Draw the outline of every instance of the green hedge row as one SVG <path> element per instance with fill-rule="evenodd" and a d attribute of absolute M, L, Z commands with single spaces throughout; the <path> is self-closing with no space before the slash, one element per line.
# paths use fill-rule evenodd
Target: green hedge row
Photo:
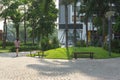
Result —
<path fill-rule="evenodd" d="M 6 42 L 6 46 L 14 46 L 14 43 L 12 42 Z M 1 42 L 0 40 L 0 46 L 4 45 L 3 44 L 2 40 Z"/>
<path fill-rule="evenodd" d="M 39 46 L 20 46 L 19 51 L 28 51 L 35 50 L 39 50 L 40 49 Z M 13 45 L 10 50 L 11 52 L 15 52 L 16 49 Z"/>

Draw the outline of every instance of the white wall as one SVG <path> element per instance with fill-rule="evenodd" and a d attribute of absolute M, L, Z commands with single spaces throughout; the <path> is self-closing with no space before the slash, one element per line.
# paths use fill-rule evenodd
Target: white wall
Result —
<path fill-rule="evenodd" d="M 3 30 L 3 21 L 0 21 L 0 30 Z"/>

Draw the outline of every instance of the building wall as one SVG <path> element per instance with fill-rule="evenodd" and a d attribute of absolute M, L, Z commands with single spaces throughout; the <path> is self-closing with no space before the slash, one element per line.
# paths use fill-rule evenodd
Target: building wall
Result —
<path fill-rule="evenodd" d="M 59 24 L 65 24 L 65 6 L 64 5 L 60 5 L 59 3 Z M 71 20 L 72 22 L 72 17 L 70 17 L 72 14 L 72 6 L 70 5 L 68 5 L 68 24 L 72 23 Z"/>
<path fill-rule="evenodd" d="M 81 19 L 81 16 L 84 16 L 85 14 L 80 14 L 79 16 L 77 16 L 77 21 L 76 24 L 82 24 L 82 26 L 83 28 L 82 29 L 77 29 L 78 32 L 79 33 L 80 39 L 85 40 L 86 41 L 86 26 L 84 22 L 80 22 Z M 59 26 L 60 26 L 60 24 L 65 24 L 65 8 L 64 5 L 61 5 L 59 4 Z M 72 4 L 71 5 L 68 5 L 68 24 L 74 24 L 73 16 L 74 16 L 74 6 Z M 64 36 L 64 40 L 61 40 L 64 41 L 65 44 L 65 34 L 63 34 L 63 31 L 65 33 L 64 31 L 65 31 L 65 26 L 64 26 L 64 29 L 60 29 L 60 28 L 58 28 L 58 38 L 61 41 L 60 39 L 61 39 L 61 35 Z M 92 24 L 92 20 L 89 20 L 89 22 L 88 22 L 88 31 L 91 31 L 92 30 L 93 24 Z M 73 29 L 69 29 L 69 32 L 71 32 L 72 34 L 74 28 Z M 80 4 L 80 2 L 79 3 L 77 3 L 78 9 L 81 4 Z M 92 18 L 91 18 L 92 19 Z M 74 27 L 74 26 L 73 26 Z M 77 27 L 77 26 L 76 26 Z"/>

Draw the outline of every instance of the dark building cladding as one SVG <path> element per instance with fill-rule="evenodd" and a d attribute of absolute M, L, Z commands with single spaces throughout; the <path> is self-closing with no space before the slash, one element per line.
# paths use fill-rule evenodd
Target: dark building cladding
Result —
<path fill-rule="evenodd" d="M 76 24 L 76 29 L 83 29 L 83 24 Z M 65 29 L 65 24 L 59 24 L 59 29 Z M 74 29 L 74 24 L 68 24 L 68 29 Z"/>

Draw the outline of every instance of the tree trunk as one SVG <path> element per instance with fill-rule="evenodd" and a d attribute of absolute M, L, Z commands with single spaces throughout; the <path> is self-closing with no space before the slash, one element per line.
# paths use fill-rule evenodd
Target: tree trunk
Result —
<path fill-rule="evenodd" d="M 88 18 L 86 18 L 86 23 L 85 21 L 86 27 L 86 47 L 88 47 Z"/>
<path fill-rule="evenodd" d="M 26 37 L 27 39 L 26 35 L 27 37 L 26 26 L 26 15 L 25 17 L 26 12 L 25 5 L 24 6 L 24 44 L 26 44 Z"/>
<path fill-rule="evenodd" d="M 76 37 L 76 4 L 74 2 L 74 46 L 76 46 L 76 40 L 77 42 Z"/>
<path fill-rule="evenodd" d="M 15 23 L 16 31 L 16 38 L 20 39 L 19 38 L 19 23 Z"/>
<path fill-rule="evenodd" d="M 65 7 L 65 25 L 66 37 L 66 47 L 68 50 L 68 8 L 66 4 Z"/>
<path fill-rule="evenodd" d="M 103 48 L 104 46 L 105 34 L 105 18 L 103 16 L 102 21 L 102 42 L 101 43 L 103 44 L 101 44 Z"/>
<path fill-rule="evenodd" d="M 34 33 L 35 29 L 34 24 L 34 20 L 32 20 L 32 38 L 33 42 L 32 40 L 34 46 L 35 43 L 34 41 L 35 35 Z"/>
<path fill-rule="evenodd" d="M 7 25 L 6 20 L 6 16 L 4 20 L 4 24 L 3 31 L 4 29 L 3 34 L 3 42 L 2 47 L 5 48 L 6 48 L 6 27 Z"/>
<path fill-rule="evenodd" d="M 24 22 L 24 44 L 26 44 L 27 34 L 26 30 L 26 26 Z"/>

